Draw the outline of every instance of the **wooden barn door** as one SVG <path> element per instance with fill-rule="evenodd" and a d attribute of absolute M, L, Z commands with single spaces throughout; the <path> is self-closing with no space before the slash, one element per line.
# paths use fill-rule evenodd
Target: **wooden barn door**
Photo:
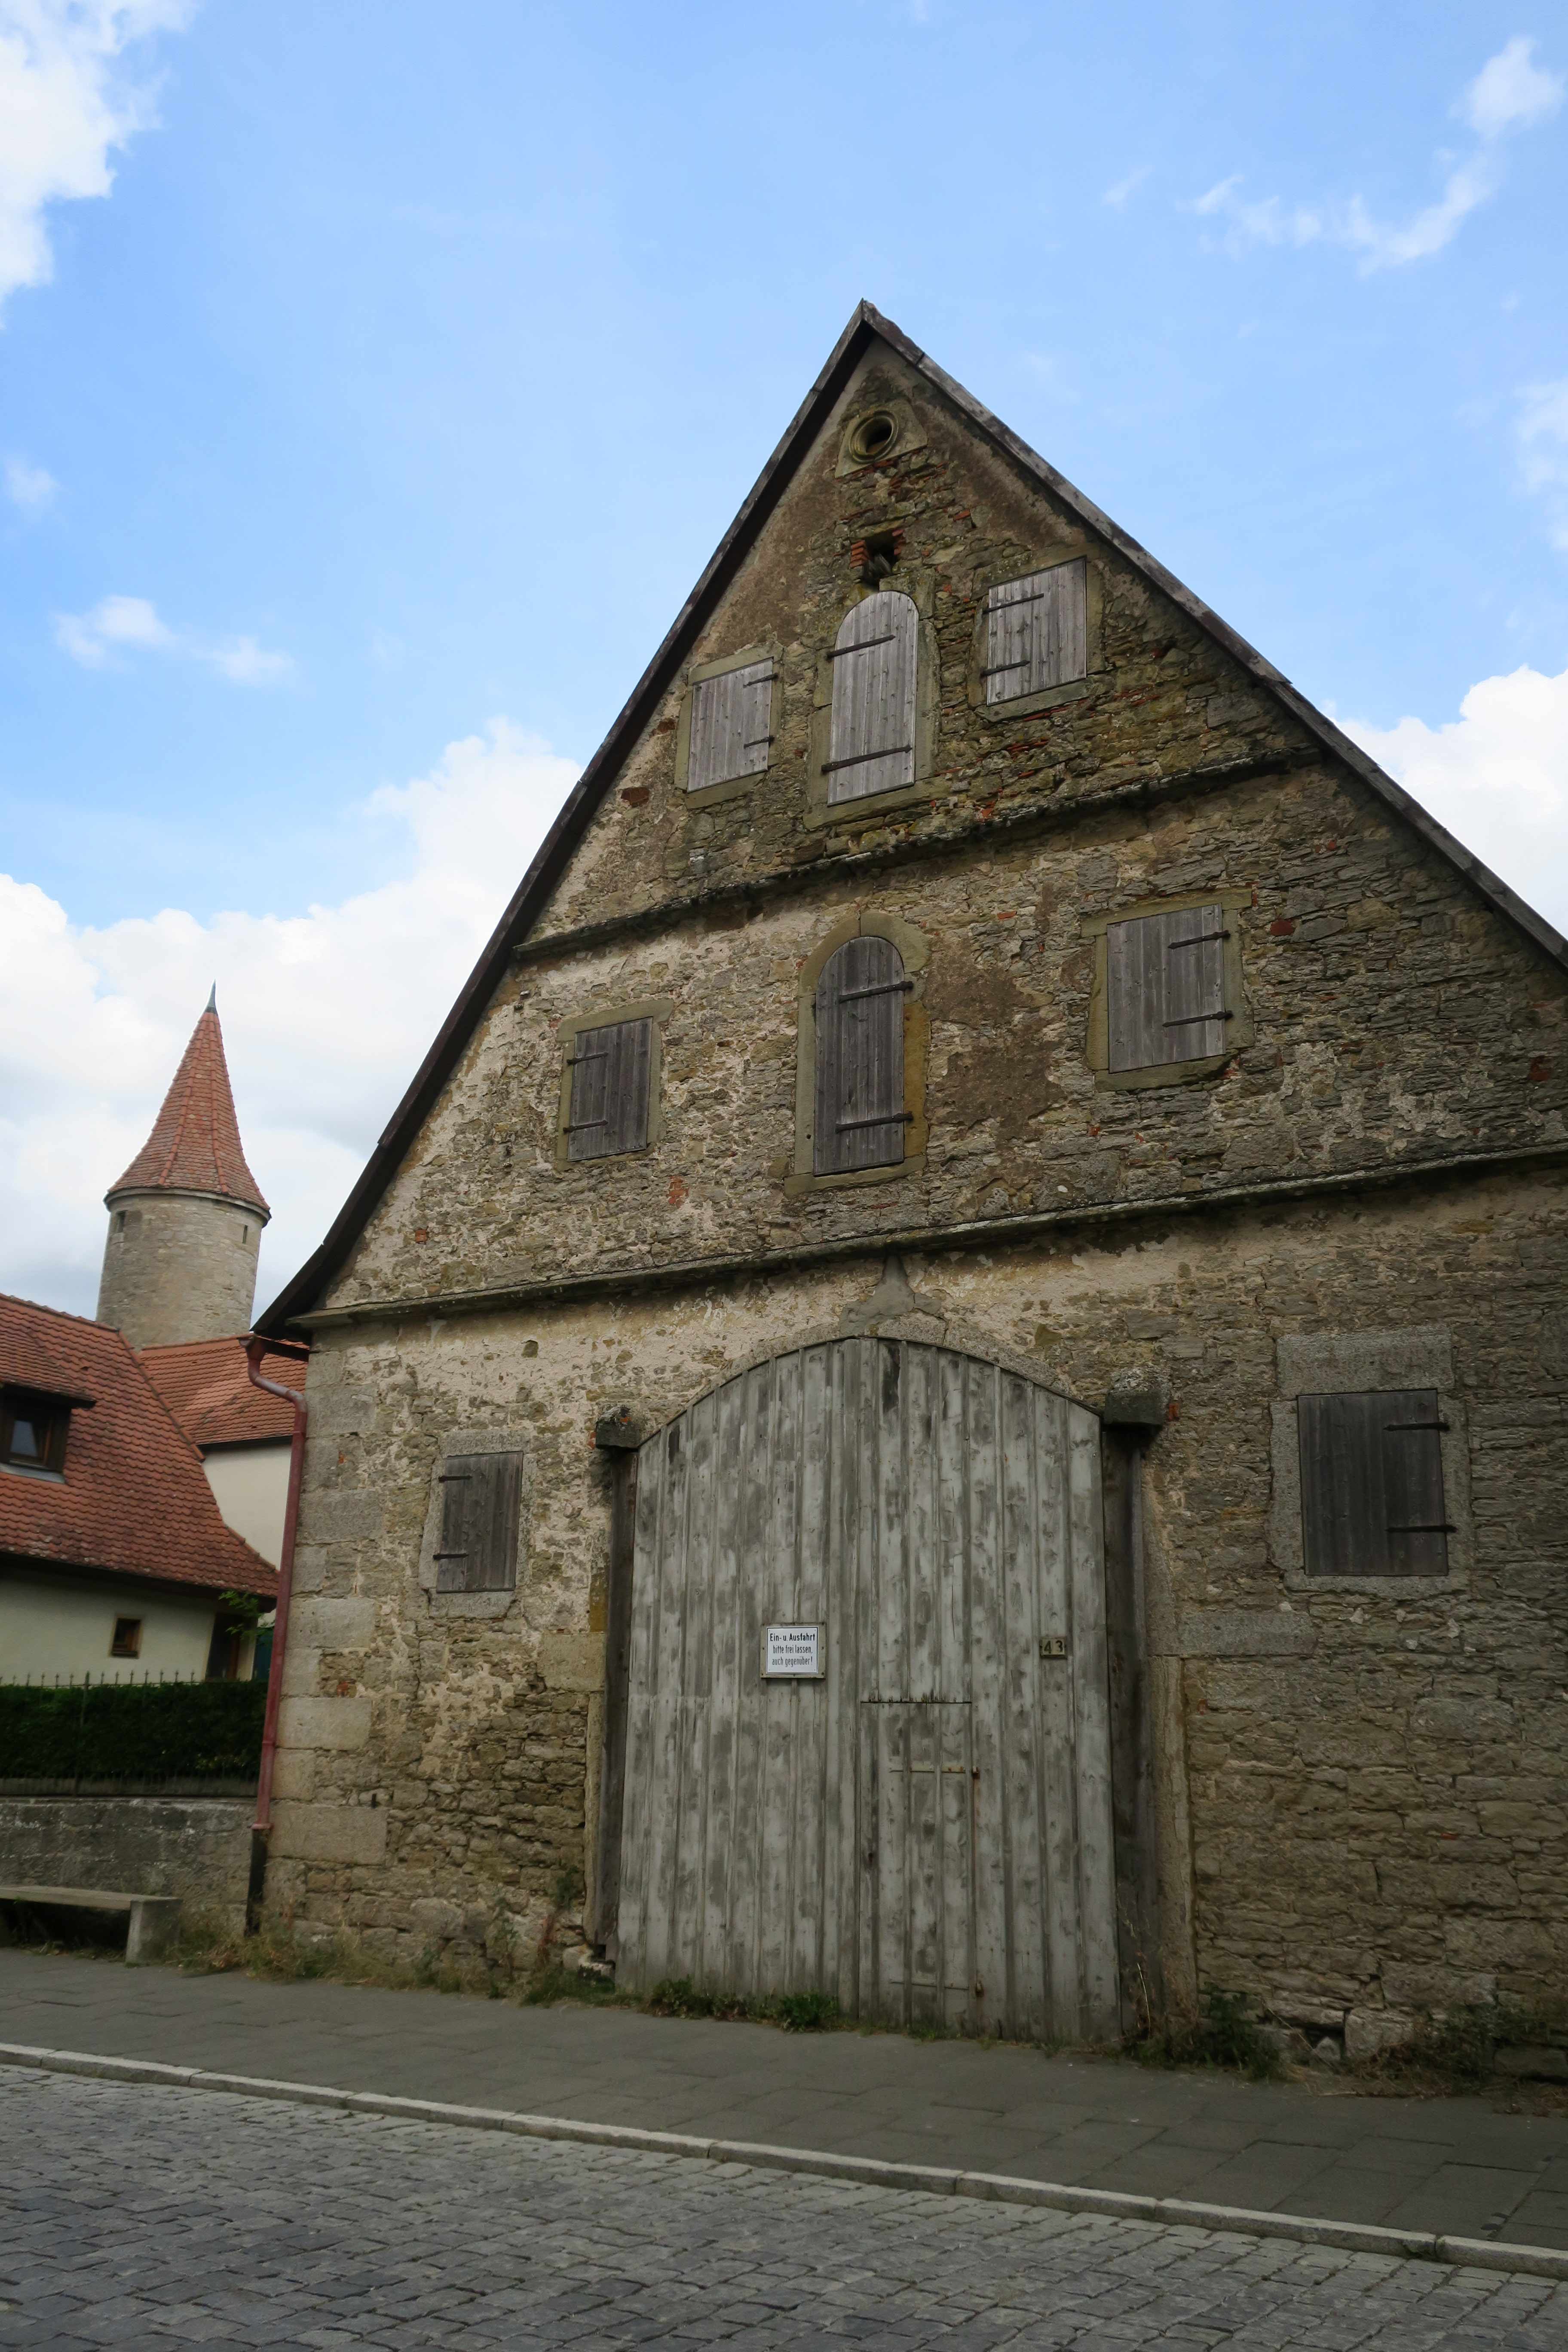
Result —
<path fill-rule="evenodd" d="M 1069 2039 L 1114 2032 L 1118 2007 L 1098 1419 L 1054 1392 L 976 1359 L 913 1342 L 853 1339 L 801 1349 L 755 1368 L 702 1399 L 640 1449 L 619 1919 L 619 1975 L 637 1987 L 671 1976 L 736 1992 L 830 1991 L 850 2013 Z M 767 1626 L 821 1626 L 821 1680 L 764 1681 L 762 1669 Z"/>

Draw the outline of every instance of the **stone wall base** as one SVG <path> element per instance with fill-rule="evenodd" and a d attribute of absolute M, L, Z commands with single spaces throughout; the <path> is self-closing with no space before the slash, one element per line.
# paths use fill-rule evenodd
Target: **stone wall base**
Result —
<path fill-rule="evenodd" d="M 188 1907 L 231 1929 L 243 1927 L 248 1876 L 254 1798 L 59 1796 L 56 1797 L 0 1797 L 0 1880 L 182 1896 Z"/>

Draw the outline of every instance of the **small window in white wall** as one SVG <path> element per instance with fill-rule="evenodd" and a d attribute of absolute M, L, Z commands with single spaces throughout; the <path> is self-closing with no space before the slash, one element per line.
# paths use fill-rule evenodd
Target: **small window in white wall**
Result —
<path fill-rule="evenodd" d="M 1079 558 L 991 588 L 987 601 L 987 623 L 983 675 L 986 705 L 1006 702 L 1084 678 L 1088 670 L 1088 590 L 1086 560 Z"/>
<path fill-rule="evenodd" d="M 685 779 L 687 791 L 696 792 L 765 771 L 770 760 L 774 667 L 771 656 L 699 678 L 692 688 Z"/>
<path fill-rule="evenodd" d="M 829 747 L 825 767 L 828 804 L 837 804 L 910 786 L 915 775 L 916 677 L 920 619 L 913 600 L 900 592 L 881 591 L 856 604 L 840 625 L 834 649 Z"/>

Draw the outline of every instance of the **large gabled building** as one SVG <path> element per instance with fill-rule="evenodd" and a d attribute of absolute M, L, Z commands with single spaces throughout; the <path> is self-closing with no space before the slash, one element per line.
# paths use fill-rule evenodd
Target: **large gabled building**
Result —
<path fill-rule="evenodd" d="M 322 1930 L 355 1927 L 395 1950 L 533 1931 L 573 1885 L 625 1979 L 831 1991 L 851 2011 L 1060 2036 L 1109 2033 L 1144 2000 L 1228 1986 L 1275 2016 L 1364 2046 L 1457 2000 L 1563 1990 L 1568 1918 L 1564 943 L 1181 583 L 875 311 L 861 308 L 552 830 L 325 1244 L 262 1321 L 316 1346 L 268 1900 Z"/>

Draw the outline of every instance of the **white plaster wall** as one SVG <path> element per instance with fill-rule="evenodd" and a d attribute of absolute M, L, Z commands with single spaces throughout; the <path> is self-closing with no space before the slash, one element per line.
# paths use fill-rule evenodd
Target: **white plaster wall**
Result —
<path fill-rule="evenodd" d="M 221 1515 L 226 1524 L 276 1568 L 279 1561 L 291 1447 L 289 1439 L 257 1444 L 224 1445 L 208 1450 L 204 1458 L 207 1477 Z"/>
<path fill-rule="evenodd" d="M 204 1677 L 216 1614 L 212 1595 L 182 1596 L 151 1592 L 129 1580 L 94 1581 L 8 1574 L 0 1578 L 0 1680 L 92 1675 L 140 1680 L 143 1674 Z M 110 1652 L 115 1619 L 121 1616 L 140 1617 L 143 1624 L 141 1654 L 135 1661 L 112 1658 Z"/>

